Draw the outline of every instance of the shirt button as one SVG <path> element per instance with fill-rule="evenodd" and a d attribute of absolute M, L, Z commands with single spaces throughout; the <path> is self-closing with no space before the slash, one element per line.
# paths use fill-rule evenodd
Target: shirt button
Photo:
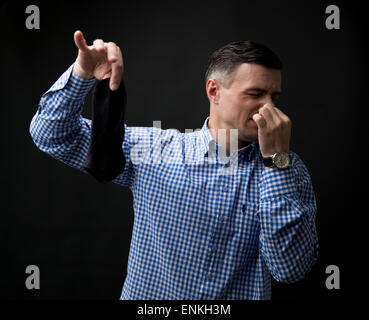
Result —
<path fill-rule="evenodd" d="M 228 186 L 224 186 L 223 189 L 224 192 L 228 191 Z"/>
<path fill-rule="evenodd" d="M 210 281 L 212 277 L 210 273 L 207 273 L 205 277 L 206 279 L 206 280 Z"/>
<path fill-rule="evenodd" d="M 223 221 L 224 219 L 224 217 L 222 215 L 218 217 L 219 221 Z"/>

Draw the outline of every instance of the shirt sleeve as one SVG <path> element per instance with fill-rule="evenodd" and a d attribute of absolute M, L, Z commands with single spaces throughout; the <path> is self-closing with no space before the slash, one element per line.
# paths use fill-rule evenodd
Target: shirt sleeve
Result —
<path fill-rule="evenodd" d="M 42 151 L 56 159 L 66 164 L 87 174 L 88 172 L 83 168 L 83 164 L 87 156 L 91 134 L 91 120 L 82 117 L 81 113 L 83 108 L 85 98 L 94 85 L 97 79 L 87 79 L 80 77 L 73 72 L 73 63 L 52 86 L 42 96 L 38 105 L 37 111 L 31 121 L 29 130 L 32 138 L 36 146 Z M 130 152 L 131 144 L 129 140 L 132 135 L 129 128 L 124 124 L 126 132 L 122 147 L 126 163 L 124 170 L 113 182 L 129 187 L 133 180 L 133 167 L 130 161 Z"/>
<path fill-rule="evenodd" d="M 261 229 L 260 238 L 260 244 L 262 255 L 267 266 L 272 275 L 277 281 L 289 283 L 301 280 L 311 268 L 317 259 L 318 253 L 318 241 L 315 223 L 316 211 L 316 203 L 313 189 L 310 177 L 306 167 L 301 160 L 295 153 L 291 153 L 292 164 L 289 168 L 281 170 L 277 168 L 271 168 L 263 171 L 261 181 L 260 220 Z"/>

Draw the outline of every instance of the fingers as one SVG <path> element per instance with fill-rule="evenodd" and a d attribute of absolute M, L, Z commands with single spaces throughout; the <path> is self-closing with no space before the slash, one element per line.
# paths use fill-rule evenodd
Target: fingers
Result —
<path fill-rule="evenodd" d="M 259 109 L 259 113 L 253 115 L 252 118 L 256 123 L 258 127 L 258 138 L 261 154 L 262 152 L 263 157 L 268 157 L 274 154 L 279 151 L 289 152 L 289 145 L 291 130 L 291 123 L 288 117 L 281 111 L 272 104 L 266 104 Z"/>
<path fill-rule="evenodd" d="M 264 106 L 260 108 L 258 113 L 254 114 L 252 118 L 256 123 L 259 129 L 269 128 L 274 123 L 276 116 L 273 110 L 272 111 L 269 105 L 264 105 Z"/>
<path fill-rule="evenodd" d="M 287 123 L 290 123 L 291 121 L 289 117 L 283 113 L 280 109 L 276 108 L 275 109 L 276 112 L 282 120 Z"/>
<path fill-rule="evenodd" d="M 106 79 L 111 77 L 111 71 L 107 73 L 103 76 L 102 80 L 103 79 Z"/>
<path fill-rule="evenodd" d="M 101 39 L 96 39 L 95 41 L 94 39 L 93 45 L 95 49 L 99 52 L 104 52 L 106 51 L 104 43 L 105 42 Z"/>
<path fill-rule="evenodd" d="M 107 57 L 110 63 L 111 62 L 117 62 L 119 53 L 117 45 L 111 42 L 110 42 L 106 44 L 105 45 L 107 52 Z"/>
<path fill-rule="evenodd" d="M 123 58 L 120 49 L 114 42 L 110 42 L 106 43 L 101 39 L 97 39 L 93 41 L 93 46 L 91 46 L 91 49 L 95 49 L 98 53 L 102 53 L 106 55 L 105 58 L 111 67 L 107 73 L 103 75 L 103 79 L 110 78 L 110 89 L 113 91 L 118 89 L 122 78 L 123 68 Z M 75 32 L 75 38 L 77 46 L 82 50 L 90 50 L 80 31 Z"/>
<path fill-rule="evenodd" d="M 75 43 L 79 50 L 83 51 L 84 52 L 89 50 L 87 43 L 81 31 L 77 30 L 74 34 L 74 39 Z"/>
<path fill-rule="evenodd" d="M 252 116 L 252 117 L 256 124 L 257 124 L 258 128 L 264 128 L 266 126 L 266 122 L 264 118 L 265 117 L 263 117 L 258 113 L 257 113 Z"/>
<path fill-rule="evenodd" d="M 255 114 L 252 118 L 257 124 L 259 128 L 267 128 L 272 130 L 279 127 L 284 124 L 290 124 L 290 119 L 280 110 L 272 105 L 268 104 L 265 105 L 259 109 L 259 113 Z"/>
<path fill-rule="evenodd" d="M 273 109 L 272 109 L 273 107 L 267 104 L 261 108 L 259 109 L 259 113 L 265 120 L 267 124 L 271 124 L 275 122 L 277 117 Z"/>
<path fill-rule="evenodd" d="M 110 83 L 110 87 L 112 91 L 117 90 L 120 84 L 122 77 L 124 64 L 123 66 L 123 59 L 122 54 L 119 47 L 114 44 L 113 43 L 112 48 L 108 49 L 115 53 L 112 53 L 112 57 L 114 57 L 116 53 L 116 62 L 112 63 L 112 69 Z"/>

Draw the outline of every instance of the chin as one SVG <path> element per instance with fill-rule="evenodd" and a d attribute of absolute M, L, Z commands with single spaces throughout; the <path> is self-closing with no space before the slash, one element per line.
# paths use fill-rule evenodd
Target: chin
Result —
<path fill-rule="evenodd" d="M 247 132 L 242 132 L 239 137 L 239 140 L 246 142 L 246 143 L 251 142 L 252 142 L 258 139 L 258 134 L 257 130 L 256 130 L 250 129 L 252 130 L 247 130 Z"/>
<path fill-rule="evenodd" d="M 247 137 L 243 139 L 239 139 L 242 141 L 246 143 L 247 144 L 251 142 L 253 142 L 257 140 L 257 136 L 256 138 L 254 137 Z"/>

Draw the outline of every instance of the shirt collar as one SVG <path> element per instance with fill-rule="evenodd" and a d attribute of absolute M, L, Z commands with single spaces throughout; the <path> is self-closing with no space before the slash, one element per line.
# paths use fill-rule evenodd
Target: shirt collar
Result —
<path fill-rule="evenodd" d="M 202 153 L 206 156 L 208 156 L 210 146 L 212 147 L 211 149 L 212 151 L 216 150 L 220 147 L 221 147 L 212 135 L 208 127 L 208 121 L 210 117 L 209 115 L 205 120 L 203 125 L 200 131 L 202 139 L 201 149 Z M 248 145 L 242 148 L 237 150 L 239 154 L 242 153 L 251 148 L 255 148 L 255 147 L 258 143 L 258 141 L 256 140 L 254 141 Z"/>
<path fill-rule="evenodd" d="M 203 142 L 202 146 L 202 150 L 205 155 L 209 150 L 209 144 L 211 143 L 215 143 L 216 141 L 214 137 L 211 134 L 207 124 L 210 117 L 208 116 L 205 120 L 201 130 L 202 142 Z M 215 142 L 210 142 L 213 141 Z"/>

